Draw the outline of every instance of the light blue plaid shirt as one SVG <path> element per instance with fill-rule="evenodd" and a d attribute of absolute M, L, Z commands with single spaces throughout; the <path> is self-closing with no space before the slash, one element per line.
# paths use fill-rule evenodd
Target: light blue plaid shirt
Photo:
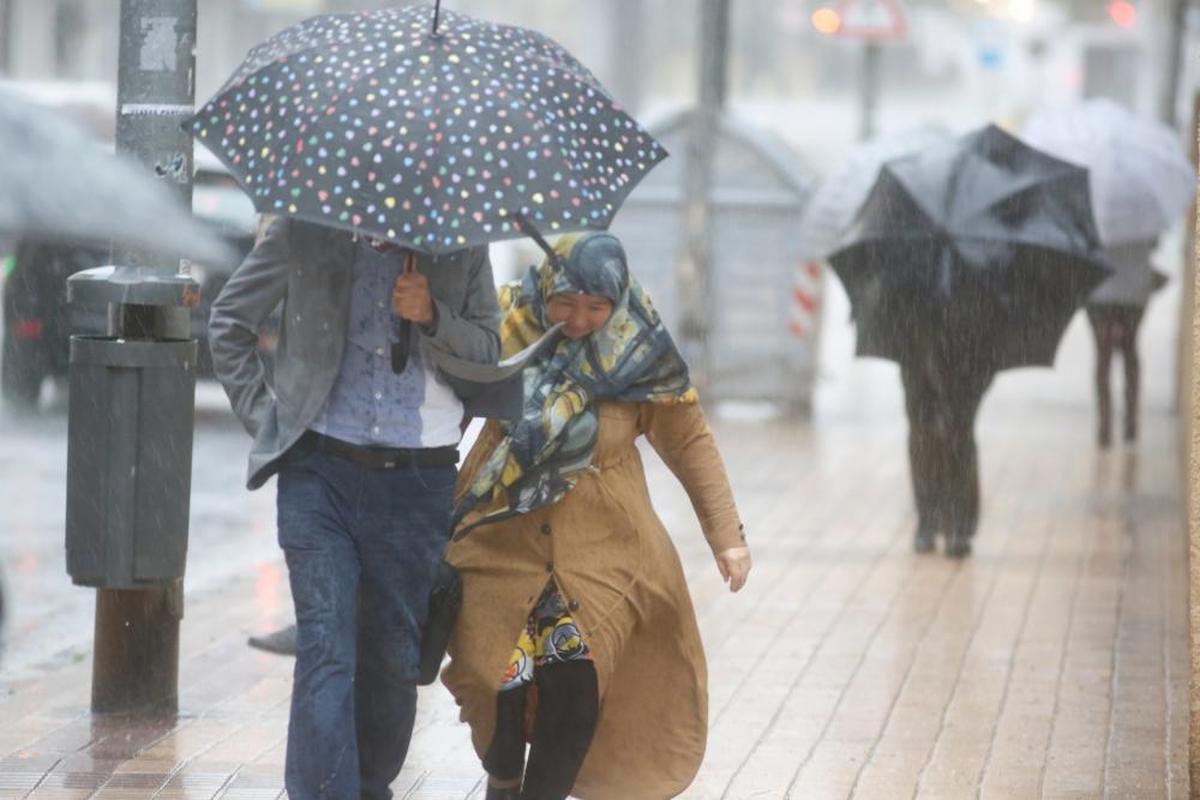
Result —
<path fill-rule="evenodd" d="M 399 333 L 399 320 L 391 313 L 391 301 L 394 284 L 403 271 L 404 251 L 396 250 L 381 254 L 361 238 L 356 247 L 347 338 L 340 369 L 324 409 L 310 427 L 316 432 L 358 445 L 415 448 L 457 445 L 464 406 L 434 370 L 426 370 L 421 334 L 412 326 L 408 364 L 400 375 L 391 369 L 391 347 Z"/>

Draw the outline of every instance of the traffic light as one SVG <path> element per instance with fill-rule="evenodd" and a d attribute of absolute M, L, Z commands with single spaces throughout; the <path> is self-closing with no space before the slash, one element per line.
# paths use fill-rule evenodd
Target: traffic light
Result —
<path fill-rule="evenodd" d="M 1131 29 L 1136 24 L 1138 12 L 1136 6 L 1128 0 L 1112 0 L 1107 7 L 1108 13 L 1113 22 L 1119 26 L 1126 29 Z"/>
<path fill-rule="evenodd" d="M 831 35 L 836 34 L 840 30 L 842 21 L 840 15 L 837 10 L 827 7 L 822 7 L 815 10 L 811 16 L 811 22 L 815 30 L 820 33 L 826 35 Z"/>

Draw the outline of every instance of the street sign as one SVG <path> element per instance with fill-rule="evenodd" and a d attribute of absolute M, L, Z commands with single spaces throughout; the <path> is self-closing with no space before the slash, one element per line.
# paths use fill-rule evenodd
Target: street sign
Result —
<path fill-rule="evenodd" d="M 854 38 L 874 41 L 903 39 L 907 34 L 907 23 L 899 0 L 839 0 L 836 10 L 840 20 L 837 35 L 846 38 Z"/>

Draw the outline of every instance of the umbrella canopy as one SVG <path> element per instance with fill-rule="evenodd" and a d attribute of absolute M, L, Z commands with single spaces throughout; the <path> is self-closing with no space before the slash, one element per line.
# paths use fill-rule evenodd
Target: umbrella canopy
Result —
<path fill-rule="evenodd" d="M 536 32 L 442 11 L 434 33 L 434 7 L 422 6 L 315 17 L 286 30 L 252 51 L 227 84 L 188 124 L 196 136 L 229 166 L 260 210 L 373 235 L 428 252 L 440 252 L 522 235 L 511 216 L 520 211 L 547 233 L 606 227 L 620 204 L 644 174 L 666 155 L 662 147 L 613 101 L 592 74 L 558 44 Z"/>
<path fill-rule="evenodd" d="M 853 148 L 824 179 L 805 207 L 799 229 L 803 258 L 822 261 L 838 246 L 853 222 L 856 214 L 866 199 L 878 176 L 880 168 L 885 162 L 949 139 L 950 133 L 941 127 L 921 127 L 873 139 Z"/>
<path fill-rule="evenodd" d="M 1148 303 L 1153 293 L 1164 286 L 1168 280 L 1166 275 L 1153 268 L 1151 257 L 1157 246 L 1157 241 L 1138 242 L 1134 241 L 1105 247 L 1105 254 L 1114 271 L 1111 276 L 1102 282 L 1087 299 L 1089 304 L 1143 307 Z"/>
<path fill-rule="evenodd" d="M 0 160 L 0 232 L 13 235 L 92 242 L 117 241 L 166 256 L 182 256 L 211 264 L 236 262 L 238 255 L 225 245 L 216 232 L 193 218 L 176 195 L 141 168 L 103 150 L 68 119 L 20 98 L 12 91 L 0 87 L 0 151 L 11 155 Z"/>
<path fill-rule="evenodd" d="M 848 291 L 858 332 L 858 353 L 904 362 L 933 337 L 964 357 L 984 360 L 993 369 L 1052 364 L 1059 339 L 1074 312 L 1108 271 L 1090 210 L 1086 170 L 1037 151 L 991 125 L 960 138 L 884 165 L 842 248 L 828 259 Z"/>
<path fill-rule="evenodd" d="M 1175 223 L 1190 203 L 1196 184 L 1195 170 L 1186 158 L 1178 136 L 1169 128 L 1154 121 L 1138 117 L 1110 99 L 1092 99 L 1076 105 L 1042 111 L 1031 118 L 1023 133 L 1027 143 L 1065 160 L 1087 167 L 1090 172 L 1092 200 L 1101 239 L 1107 245 L 1153 240 Z"/>

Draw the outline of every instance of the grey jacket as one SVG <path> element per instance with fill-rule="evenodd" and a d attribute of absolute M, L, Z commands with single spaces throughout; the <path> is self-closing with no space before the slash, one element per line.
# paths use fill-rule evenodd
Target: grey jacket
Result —
<path fill-rule="evenodd" d="M 351 294 L 354 242 L 350 235 L 280 217 L 270 225 L 262 239 L 226 283 L 212 305 L 209 332 L 214 371 L 226 391 L 234 411 L 254 439 L 249 458 L 247 487 L 257 489 L 274 473 L 277 459 L 300 438 L 321 412 L 338 373 L 345 342 Z M 437 257 L 419 256 L 416 269 L 428 278 L 437 310 L 436 331 L 421 331 L 421 348 L 434 363 L 453 357 L 483 364 L 496 363 L 500 349 L 498 331 L 500 316 L 487 248 L 477 248 Z M 269 384 L 257 350 L 260 328 L 282 301 L 282 324 L 275 360 L 273 379 Z M 472 416 L 479 415 L 489 387 L 446 377 Z"/>
<path fill-rule="evenodd" d="M 1163 285 L 1165 276 L 1155 271 L 1151 264 L 1151 255 L 1157 247 L 1157 241 L 1142 241 L 1111 245 L 1105 251 L 1115 271 L 1095 289 L 1088 299 L 1088 305 L 1117 305 L 1141 308 L 1147 305 L 1152 294 Z"/>

